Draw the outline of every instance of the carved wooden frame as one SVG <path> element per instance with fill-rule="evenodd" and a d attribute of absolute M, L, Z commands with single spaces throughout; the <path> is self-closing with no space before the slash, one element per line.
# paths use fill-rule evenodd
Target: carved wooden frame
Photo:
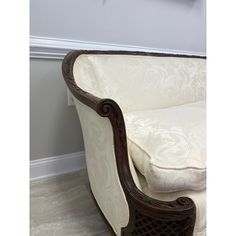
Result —
<path fill-rule="evenodd" d="M 72 94 L 81 102 L 96 111 L 98 115 L 109 118 L 112 126 L 114 138 L 114 142 L 116 161 L 119 178 L 122 187 L 129 207 L 130 217 L 127 226 L 121 229 L 121 235 L 126 236 L 130 235 L 139 236 L 163 235 L 170 236 L 192 236 L 194 227 L 196 215 L 196 208 L 193 200 L 187 197 L 181 197 L 173 201 L 162 201 L 151 198 L 139 190 L 136 186 L 133 180 L 129 165 L 127 147 L 127 142 L 125 126 L 122 112 L 118 104 L 113 100 L 106 98 L 105 99 L 99 98 L 83 90 L 76 85 L 73 74 L 73 65 L 78 56 L 85 54 L 133 55 L 169 57 L 180 57 L 203 58 L 207 57 L 158 53 L 140 52 L 118 51 L 93 51 L 81 50 L 79 51 L 73 51 L 67 54 L 64 59 L 62 65 L 62 70 L 65 81 Z"/>

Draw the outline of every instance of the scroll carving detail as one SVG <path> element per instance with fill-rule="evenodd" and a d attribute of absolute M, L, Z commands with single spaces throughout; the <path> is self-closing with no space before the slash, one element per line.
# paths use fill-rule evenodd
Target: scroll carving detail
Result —
<path fill-rule="evenodd" d="M 117 168 L 120 181 L 128 203 L 130 212 L 130 219 L 128 225 L 122 229 L 122 235 L 127 236 L 131 235 L 136 236 L 150 236 L 154 235 L 171 236 L 190 236 L 192 235 L 195 222 L 196 210 L 194 202 L 190 199 L 186 197 L 182 197 L 170 202 L 166 202 L 151 198 L 147 196 L 138 189 L 135 184 L 132 177 L 129 166 L 127 147 L 127 141 L 124 121 L 122 112 L 118 104 L 114 101 L 110 99 L 102 99 L 94 96 L 78 87 L 75 82 L 73 74 L 73 65 L 76 59 L 82 54 L 110 54 L 156 56 L 194 57 L 198 56 L 193 56 L 175 55 L 155 53 L 135 52 L 113 51 L 71 51 L 64 59 L 62 69 L 64 78 L 72 94 L 83 103 L 97 112 L 100 116 L 109 118 L 113 129 L 114 137 L 114 142 Z"/>

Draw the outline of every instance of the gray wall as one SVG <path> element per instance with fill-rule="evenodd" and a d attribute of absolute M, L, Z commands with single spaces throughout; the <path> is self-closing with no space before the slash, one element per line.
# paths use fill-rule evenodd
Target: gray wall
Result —
<path fill-rule="evenodd" d="M 205 0 L 59 0 L 31 0 L 30 3 L 30 34 L 33 36 L 50 37 L 107 43 L 122 44 L 156 48 L 189 51 L 193 51 L 203 53 L 206 51 L 205 32 L 206 25 L 205 18 Z M 80 125 L 74 107 L 67 107 L 67 101 L 66 88 L 61 73 L 61 60 L 31 59 L 30 62 L 31 71 L 30 75 L 31 85 L 31 104 L 30 108 L 31 120 L 31 160 L 80 151 L 84 149 Z"/>
<path fill-rule="evenodd" d="M 205 37 L 206 23 L 205 19 L 206 11 L 205 0 L 59 0 L 31 0 L 31 35 L 36 36 L 42 36 L 100 42 L 123 44 L 159 48 L 183 50 L 188 51 L 205 52 L 206 48 Z"/>
<path fill-rule="evenodd" d="M 78 117 L 74 107 L 67 106 L 67 93 L 66 86 L 61 73 L 61 60 L 53 60 L 31 59 L 30 68 L 30 116 L 30 147 L 31 160 L 47 157 L 76 152 L 84 149 L 82 135 Z"/>

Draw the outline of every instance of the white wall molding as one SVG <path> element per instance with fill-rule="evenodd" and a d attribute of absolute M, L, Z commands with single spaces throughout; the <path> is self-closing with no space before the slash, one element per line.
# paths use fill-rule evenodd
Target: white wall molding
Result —
<path fill-rule="evenodd" d="M 122 50 L 135 51 L 158 52 L 176 54 L 197 55 L 205 57 L 206 53 L 190 51 L 186 51 L 169 49 L 165 49 L 145 47 L 141 47 L 129 45 L 112 44 L 106 43 L 93 42 L 74 40 L 65 39 L 57 38 L 50 38 L 44 37 L 30 36 L 30 58 L 57 59 L 63 59 L 67 52 L 71 50 L 82 50 L 80 49 L 87 50 Z"/>
<path fill-rule="evenodd" d="M 58 156 L 57 156 L 39 159 L 30 161 L 30 179 L 31 181 L 41 179 L 48 177 L 64 174 L 80 170 L 86 168 L 85 156 L 85 152 L 83 151 L 81 152 L 72 153 Z"/>

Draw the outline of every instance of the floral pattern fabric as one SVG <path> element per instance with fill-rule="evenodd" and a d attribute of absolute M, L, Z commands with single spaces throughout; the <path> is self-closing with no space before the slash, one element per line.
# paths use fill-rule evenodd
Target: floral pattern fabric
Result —
<path fill-rule="evenodd" d="M 91 93 L 101 98 L 110 98 L 116 101 L 120 106 L 124 112 L 155 109 L 179 105 L 187 103 L 194 102 L 205 99 L 206 83 L 205 79 L 206 73 L 206 60 L 197 58 L 165 57 L 135 56 L 127 55 L 81 55 L 76 59 L 74 66 L 74 74 L 77 84 L 86 91 Z"/>
<path fill-rule="evenodd" d="M 200 102 L 186 104 L 181 106 L 177 106 L 163 109 L 125 113 L 124 115 L 127 133 L 130 155 L 139 171 L 144 175 L 148 183 L 149 188 L 157 192 L 171 192 L 185 190 L 201 190 L 205 188 L 206 184 L 206 159 L 205 108 L 205 101 L 198 101 Z"/>

